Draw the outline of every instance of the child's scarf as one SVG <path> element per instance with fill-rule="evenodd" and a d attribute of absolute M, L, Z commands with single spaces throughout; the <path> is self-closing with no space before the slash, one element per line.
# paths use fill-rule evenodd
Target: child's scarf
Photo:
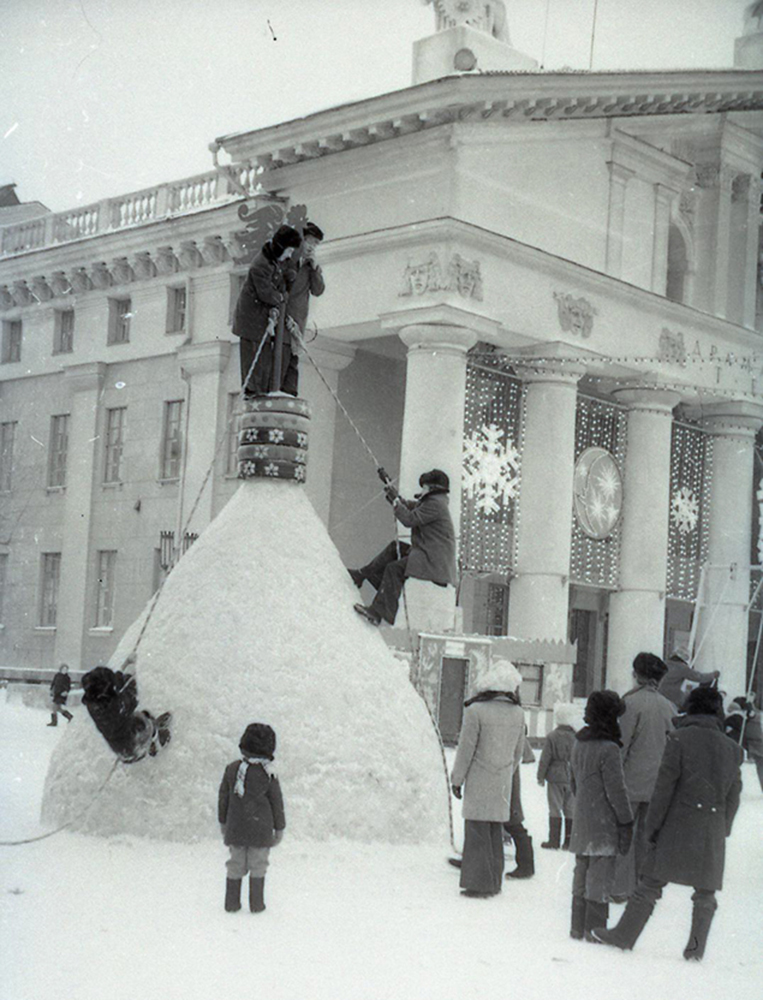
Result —
<path fill-rule="evenodd" d="M 238 768 L 234 788 L 234 792 L 238 797 L 243 797 L 245 790 L 245 780 L 248 769 L 251 764 L 259 764 L 265 771 L 270 776 L 269 767 L 273 762 L 268 758 L 264 757 L 243 755 Z"/>

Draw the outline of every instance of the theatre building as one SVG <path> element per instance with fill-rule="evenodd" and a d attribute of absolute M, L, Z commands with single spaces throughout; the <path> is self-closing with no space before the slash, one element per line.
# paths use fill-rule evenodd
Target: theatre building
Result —
<path fill-rule="evenodd" d="M 749 13 L 730 69 L 545 73 L 482 22 L 439 21 L 434 34 L 415 43 L 413 86 L 262 129 L 219 138 L 211 172 L 58 214 L 19 200 L 7 187 L 0 210 L 0 588 L 0 663 L 10 666 L 90 665 L 106 660 L 177 558 L 238 488 L 235 423 L 240 361 L 229 320 L 263 217 L 314 220 L 327 235 L 319 250 L 327 292 L 311 303 L 308 352 L 300 361 L 300 392 L 313 406 L 306 490 L 348 566 L 362 565 L 389 539 L 394 525 L 368 449 L 411 496 L 420 473 L 435 466 L 448 472 L 459 547 L 459 591 L 408 583 L 408 617 L 390 635 L 425 632 L 459 658 L 472 636 L 508 636 L 568 663 L 526 674 L 538 700 L 584 695 L 602 684 L 626 691 L 632 658 L 641 649 L 665 653 L 692 634 L 700 668 L 721 670 L 729 693 L 743 692 L 751 643 L 749 600 L 758 576 L 755 437 L 763 424 L 763 358 L 759 231 L 763 150 L 763 26 Z"/>

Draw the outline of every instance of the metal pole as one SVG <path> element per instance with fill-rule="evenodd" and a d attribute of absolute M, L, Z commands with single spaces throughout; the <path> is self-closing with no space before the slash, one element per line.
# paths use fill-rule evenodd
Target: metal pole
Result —
<path fill-rule="evenodd" d="M 270 389 L 274 392 L 281 391 L 282 371 L 282 361 L 286 303 L 280 307 L 273 348 L 274 354 Z"/>

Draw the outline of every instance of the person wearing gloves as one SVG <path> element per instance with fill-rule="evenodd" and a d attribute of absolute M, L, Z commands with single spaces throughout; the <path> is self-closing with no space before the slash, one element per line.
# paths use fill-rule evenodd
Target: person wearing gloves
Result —
<path fill-rule="evenodd" d="M 466 701 L 461 731 L 451 778 L 453 795 L 463 800 L 464 838 L 460 883 L 463 895 L 474 897 L 489 897 L 501 892 L 504 866 L 503 825 L 510 821 L 513 778 L 521 759 L 524 742 L 524 717 L 518 693 L 522 675 L 508 660 L 496 660 L 474 685 L 471 697 Z"/>
<path fill-rule="evenodd" d="M 573 826 L 574 802 L 571 786 L 571 768 L 570 761 L 575 738 L 575 722 L 578 718 L 578 710 L 573 704 L 558 704 L 555 710 L 557 725 L 546 737 L 538 766 L 537 780 L 541 788 L 546 783 L 549 812 L 549 839 L 540 846 L 545 849 L 568 849 Z M 561 837 L 563 820 L 565 826 L 564 841 Z"/>
<path fill-rule="evenodd" d="M 276 745 L 276 735 L 270 725 L 253 723 L 246 727 L 239 744 L 241 756 L 226 767 L 218 792 L 218 817 L 225 843 L 229 847 L 230 855 L 227 866 L 225 909 L 228 913 L 241 910 L 241 888 L 243 878 L 249 873 L 249 906 L 252 913 L 265 911 L 264 887 L 270 849 L 281 842 L 285 825 L 284 803 L 279 781 L 272 768 Z"/>
<path fill-rule="evenodd" d="M 617 855 L 628 851 L 632 834 L 633 816 L 626 789 L 620 751 L 620 728 L 618 720 L 625 710 L 622 700 L 613 690 L 594 691 L 588 698 L 584 716 L 585 726 L 577 733 L 571 759 L 572 789 L 575 796 L 574 825 L 569 849 L 576 855 L 572 889 L 572 910 L 570 936 L 575 939 L 593 940 L 591 934 L 592 928 L 606 926 Z"/>
<path fill-rule="evenodd" d="M 411 528 L 411 544 L 393 541 L 363 568 L 349 570 L 350 576 L 359 589 L 366 580 L 378 591 L 369 607 L 359 603 L 354 606 L 355 611 L 373 625 L 378 626 L 382 620 L 394 625 L 400 597 L 406 578 L 411 577 L 432 582 L 443 587 L 456 584 L 455 533 L 449 510 L 449 479 L 444 471 L 433 469 L 420 476 L 419 481 L 422 491 L 412 500 L 406 500 L 400 496 L 382 469 L 378 471 L 385 482 L 385 495 L 392 505 L 396 519 L 405 526 Z"/>
<path fill-rule="evenodd" d="M 676 721 L 676 729 L 668 737 L 646 819 L 646 834 L 652 849 L 647 854 L 637 886 L 615 928 L 593 927 L 594 940 L 625 950 L 633 949 L 667 883 L 691 886 L 693 906 L 691 930 L 683 955 L 685 960 L 702 960 L 717 904 L 715 893 L 722 888 L 726 839 L 730 834 L 740 800 L 742 749 L 723 733 L 723 700 L 717 690 L 700 685 L 690 693 L 686 702 L 686 715 Z"/>

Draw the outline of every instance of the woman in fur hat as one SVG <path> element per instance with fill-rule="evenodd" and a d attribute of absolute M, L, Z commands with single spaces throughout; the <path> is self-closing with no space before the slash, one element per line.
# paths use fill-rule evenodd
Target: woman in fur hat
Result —
<path fill-rule="evenodd" d="M 466 702 L 459 742 L 451 778 L 453 794 L 463 801 L 465 828 L 460 885 L 464 896 L 490 897 L 501 891 L 504 865 L 503 840 L 503 824 L 510 821 L 513 776 L 520 762 L 524 740 L 524 716 L 518 694 L 521 676 L 513 664 L 505 660 L 496 660 L 474 685 L 473 694 Z"/>
<path fill-rule="evenodd" d="M 626 709 L 621 698 L 612 690 L 592 692 L 588 699 L 584 717 L 586 726 L 577 733 L 571 756 L 572 788 L 575 798 L 573 829 L 569 848 L 576 856 L 572 890 L 571 938 L 591 940 L 591 929 L 606 925 L 617 856 L 628 851 L 632 834 L 633 816 L 626 789 L 620 752 L 621 734 L 618 719 Z"/>
<path fill-rule="evenodd" d="M 277 735 L 268 724 L 254 723 L 248 725 L 240 741 L 241 758 L 232 762 L 226 767 L 218 793 L 218 817 L 225 843 L 229 847 L 230 857 L 226 864 L 227 869 L 225 911 L 236 912 L 241 909 L 241 887 L 243 878 L 249 873 L 249 904 L 251 913 L 264 911 L 264 884 L 270 849 L 281 842 L 285 825 L 284 805 L 279 780 L 272 770 Z"/>

